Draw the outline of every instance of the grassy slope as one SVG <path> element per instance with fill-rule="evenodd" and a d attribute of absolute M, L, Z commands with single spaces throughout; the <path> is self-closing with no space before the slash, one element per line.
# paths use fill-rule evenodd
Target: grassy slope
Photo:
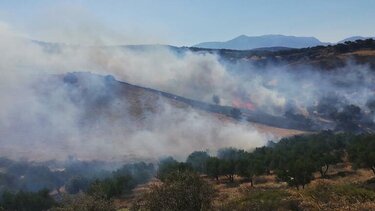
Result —
<path fill-rule="evenodd" d="M 329 171 L 327 179 L 320 178 L 318 173 L 314 176 L 317 178 L 304 189 L 299 189 L 288 187 L 285 183 L 277 181 L 275 175 L 265 175 L 257 177 L 255 181 L 255 187 L 251 187 L 249 182 L 243 181 L 241 177 L 236 177 L 234 183 L 228 183 L 224 177 L 218 182 L 205 177 L 214 187 L 216 191 L 216 195 L 213 204 L 215 210 L 292 210 L 296 209 L 303 210 L 375 210 L 375 185 L 373 180 L 370 185 L 366 183 L 374 176 L 372 172 L 364 169 L 352 170 L 350 163 L 342 163 L 332 167 Z M 160 182 L 155 179 L 149 183 L 138 187 L 131 196 L 124 198 L 115 200 L 116 207 L 120 210 L 127 210 L 135 200 L 139 200 L 139 196 L 146 191 L 151 184 Z"/>

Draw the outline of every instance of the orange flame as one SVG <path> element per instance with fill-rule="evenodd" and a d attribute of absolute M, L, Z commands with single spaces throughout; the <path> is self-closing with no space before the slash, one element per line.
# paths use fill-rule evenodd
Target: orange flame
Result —
<path fill-rule="evenodd" d="M 251 110 L 255 110 L 255 108 L 254 104 L 253 104 L 250 102 L 245 102 L 238 98 L 234 99 L 232 102 L 232 106 L 237 108 L 241 108 Z"/>

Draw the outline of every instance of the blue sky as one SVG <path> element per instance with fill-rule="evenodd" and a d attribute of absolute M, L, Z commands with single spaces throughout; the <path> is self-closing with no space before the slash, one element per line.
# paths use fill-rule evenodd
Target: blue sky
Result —
<path fill-rule="evenodd" d="M 314 36 L 323 41 L 334 42 L 353 35 L 375 36 L 375 0 L 247 0 L 120 0 L 66 0 L 62 1 L 42 0 L 37 1 L 21 0 L 1 0 L 0 5 L 0 22 L 6 23 L 14 30 L 34 39 L 50 41 L 78 43 L 88 41 L 101 41 L 116 44 L 158 43 L 178 45 L 191 45 L 205 41 L 224 41 L 242 34 L 250 35 L 279 34 L 302 36 Z"/>

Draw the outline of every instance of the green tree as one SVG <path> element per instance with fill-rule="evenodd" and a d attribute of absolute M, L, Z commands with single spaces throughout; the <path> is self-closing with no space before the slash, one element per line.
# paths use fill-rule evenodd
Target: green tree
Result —
<path fill-rule="evenodd" d="M 220 172 L 220 159 L 219 159 L 216 157 L 209 157 L 206 162 L 206 169 L 207 175 L 216 179 L 217 180 L 219 180 Z"/>
<path fill-rule="evenodd" d="M 157 177 L 162 181 L 164 181 L 168 175 L 172 172 L 179 171 L 183 172 L 186 171 L 191 171 L 193 170 L 191 166 L 188 164 L 181 162 L 176 161 L 176 160 L 171 157 L 169 157 L 165 159 L 160 161 L 159 166 L 157 173 Z"/>
<path fill-rule="evenodd" d="M 219 165 L 219 169 L 220 175 L 223 175 L 227 177 L 230 182 L 234 182 L 234 177 L 236 173 L 236 166 L 238 161 L 245 155 L 245 151 L 244 150 L 240 150 L 233 148 L 223 148 L 225 149 L 220 149 L 218 152 L 218 157 L 220 160 Z"/>
<path fill-rule="evenodd" d="M 267 175 L 271 174 L 271 168 L 272 170 L 275 164 L 273 160 L 273 148 L 275 144 L 274 142 L 270 142 L 269 141 L 268 146 L 264 146 L 259 148 L 256 148 L 252 154 L 258 161 L 258 162 L 261 161 L 261 163 L 260 164 L 264 171 L 264 173 L 269 174 Z"/>
<path fill-rule="evenodd" d="M 236 174 L 245 178 L 250 181 L 252 188 L 254 184 L 253 182 L 255 176 L 263 174 L 266 170 L 264 163 L 262 160 L 258 159 L 255 158 L 253 154 L 248 153 L 247 156 L 245 156 L 241 159 L 237 161 L 236 168 Z"/>
<path fill-rule="evenodd" d="M 47 210 L 57 204 L 55 202 L 51 197 L 47 189 L 43 189 L 35 193 L 31 192 L 27 192 L 21 191 L 16 193 L 6 192 L 3 193 L 2 198 L 0 204 L 0 209 L 3 208 L 4 210 L 15 211 L 34 211 Z"/>
<path fill-rule="evenodd" d="M 359 168 L 362 167 L 371 169 L 375 175 L 375 137 L 372 135 L 365 135 L 367 136 L 360 137 L 356 140 L 352 141 L 351 145 L 349 147 L 349 158 L 353 163 L 355 168 Z"/>
<path fill-rule="evenodd" d="M 90 183 L 88 179 L 80 176 L 76 176 L 72 178 L 71 178 L 65 186 L 66 191 L 71 194 L 76 194 L 81 191 L 84 192 L 89 188 Z"/>
<path fill-rule="evenodd" d="M 317 135 L 314 135 L 310 137 L 306 137 L 307 141 L 305 141 L 305 150 L 304 155 L 309 157 L 313 161 L 316 168 L 320 173 L 322 178 L 324 178 L 329 169 L 330 165 L 338 163 L 342 161 L 343 150 L 338 142 L 337 144 L 332 134 L 323 132 Z"/>
<path fill-rule="evenodd" d="M 148 164 L 144 162 L 140 162 L 136 163 L 128 164 L 122 166 L 120 169 L 119 169 L 112 173 L 116 177 L 123 176 L 127 176 L 127 175 L 132 177 L 135 183 L 140 184 L 142 184 L 148 182 L 151 178 L 155 176 L 155 168 L 153 164 L 151 163 Z"/>
<path fill-rule="evenodd" d="M 322 178 L 326 177 L 326 173 L 327 173 L 330 166 L 331 165 L 335 164 L 341 161 L 341 157 L 340 153 L 333 151 L 329 152 L 321 153 L 317 153 L 311 156 L 314 161 L 314 163 L 316 166 L 316 167 L 321 175 Z"/>
<path fill-rule="evenodd" d="M 297 188 L 298 190 L 301 185 L 303 189 L 304 188 L 306 184 L 310 183 L 310 182 L 314 177 L 313 178 L 313 173 L 315 169 L 311 160 L 303 159 L 299 158 L 301 159 L 293 160 L 295 161 L 290 160 L 286 169 L 283 169 L 277 170 L 277 178 L 281 180 L 288 183 L 289 186 L 293 186 Z"/>
<path fill-rule="evenodd" d="M 217 95 L 213 95 L 212 100 L 216 105 L 219 105 L 220 103 L 220 97 Z"/>
<path fill-rule="evenodd" d="M 90 185 L 87 192 L 90 195 L 99 198 L 109 199 L 113 197 L 117 197 L 127 193 L 130 193 L 131 191 L 136 185 L 131 176 L 127 175 L 126 176 L 122 176 L 110 178 L 107 178 L 103 180 L 96 180 L 92 183 Z"/>
<path fill-rule="evenodd" d="M 187 157 L 186 163 L 190 165 L 194 170 L 200 173 L 206 173 L 206 164 L 209 157 L 208 153 L 203 151 L 196 151 L 192 153 Z"/>
<path fill-rule="evenodd" d="M 220 159 L 219 165 L 219 169 L 220 175 L 223 175 L 227 177 L 230 182 L 234 182 L 234 178 L 236 171 L 236 162 L 233 160 L 228 160 Z"/>

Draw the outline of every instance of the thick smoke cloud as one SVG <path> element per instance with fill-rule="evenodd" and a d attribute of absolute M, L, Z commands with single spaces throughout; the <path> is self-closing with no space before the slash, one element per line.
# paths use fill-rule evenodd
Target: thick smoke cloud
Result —
<path fill-rule="evenodd" d="M 278 138 L 271 134 L 258 132 L 254 127 L 245 123 L 235 123 L 231 120 L 189 108 L 177 106 L 167 100 L 142 95 L 140 107 L 142 111 L 137 111 L 132 104 L 132 99 L 120 99 L 112 98 L 103 77 L 89 75 L 79 83 L 83 87 L 77 88 L 58 77 L 74 71 L 87 71 L 102 75 L 112 75 L 118 80 L 171 93 L 196 100 L 212 103 L 213 96 L 218 96 L 221 105 L 229 105 L 279 116 L 288 114 L 304 116 L 313 119 L 334 118 L 349 105 L 356 105 L 370 116 L 374 114 L 369 106 L 369 99 L 373 99 L 374 76 L 367 67 L 349 64 L 344 68 L 330 72 L 324 72 L 306 67 L 302 68 L 271 67 L 259 69 L 244 61 L 229 62 L 215 54 L 209 53 L 178 52 L 169 47 L 157 46 L 127 48 L 121 47 L 86 47 L 46 44 L 18 38 L 6 27 L 0 27 L 0 75 L 0 139 L 2 146 L 1 154 L 15 158 L 26 157 L 33 159 L 63 159 L 70 155 L 85 159 L 125 159 L 131 157 L 153 158 L 165 155 L 172 155 L 182 158 L 192 151 L 209 149 L 213 151 L 219 148 L 232 146 L 248 149 L 264 145 L 269 139 Z M 98 98 L 106 106 L 105 112 L 91 108 L 87 102 L 97 103 Z M 83 103 L 79 99 L 89 96 Z M 334 103 L 325 99 L 335 99 Z M 325 110 L 331 110 L 325 115 Z"/>
<path fill-rule="evenodd" d="M 238 106 L 250 109 L 258 109 L 274 115 L 283 115 L 291 106 L 300 109 L 302 113 L 309 107 L 314 106 L 323 97 L 329 94 L 336 95 L 352 104 L 365 108 L 366 101 L 373 93 L 373 87 L 374 75 L 368 67 L 348 63 L 346 67 L 329 72 L 325 72 L 307 67 L 292 68 L 288 67 L 270 67 L 260 70 L 249 64 L 239 66 L 240 61 L 233 63 L 227 62 L 216 54 L 208 53 L 195 53 L 188 51 L 181 53 L 177 53 L 172 49 L 165 47 L 155 46 L 137 50 L 126 48 L 100 48 L 80 49 L 78 54 L 85 56 L 86 65 L 90 70 L 99 72 L 104 71 L 114 75 L 117 79 L 139 85 L 153 88 L 193 99 L 212 103 L 213 95 L 219 96 L 221 105 Z M 67 50 L 62 53 L 68 55 L 75 54 Z"/>
<path fill-rule="evenodd" d="M 310 67 L 269 67 L 265 69 L 256 68 L 249 63 L 241 66 L 241 61 L 229 62 L 215 54 L 205 53 L 193 53 L 189 51 L 179 54 L 168 48 L 149 48 L 145 50 L 135 51 L 119 49 L 107 49 L 105 53 L 101 52 L 96 52 L 94 57 L 91 57 L 93 63 L 122 80 L 168 92 L 193 99 L 213 103 L 213 96 L 219 96 L 220 104 L 265 112 L 277 116 L 282 116 L 291 111 L 297 114 L 310 117 L 323 98 L 335 96 L 341 103 L 335 106 L 338 111 L 343 109 L 342 105 L 355 105 L 360 107 L 363 111 L 368 113 L 367 103 L 368 99 L 373 98 L 374 82 L 375 78 L 369 67 L 348 63 L 345 67 L 328 72 Z"/>
<path fill-rule="evenodd" d="M 186 107 L 180 108 L 160 97 L 150 100 L 145 96 L 141 96 L 140 112 L 134 110 L 133 99 L 121 99 L 111 98 L 111 90 L 106 90 L 107 85 L 103 77 L 83 73 L 77 86 L 62 78 L 66 73 L 79 70 L 105 75 L 112 74 L 118 79 L 171 92 L 174 88 L 175 93 L 208 101 L 211 94 L 220 90 L 226 73 L 224 68 L 214 55 L 197 55 L 190 53 L 181 57 L 161 47 L 144 52 L 121 49 L 48 45 L 14 37 L 10 32 L 2 33 L 0 45 L 2 49 L 0 61 L 1 67 L 0 92 L 1 106 L 0 113 L 1 155 L 10 157 L 42 160 L 53 159 L 64 159 L 71 155 L 84 159 L 109 159 L 154 158 L 171 154 L 181 159 L 194 150 L 215 150 L 219 148 L 232 146 L 250 149 L 265 144 L 272 135 L 259 133 L 251 125 L 235 123 L 230 120 L 221 120 L 213 115 Z M 102 101 L 105 109 L 101 110 Z M 207 95 L 201 88 L 207 90 Z M 222 76 L 216 75 L 220 71 Z M 216 76 L 220 77 L 215 81 Z"/>

